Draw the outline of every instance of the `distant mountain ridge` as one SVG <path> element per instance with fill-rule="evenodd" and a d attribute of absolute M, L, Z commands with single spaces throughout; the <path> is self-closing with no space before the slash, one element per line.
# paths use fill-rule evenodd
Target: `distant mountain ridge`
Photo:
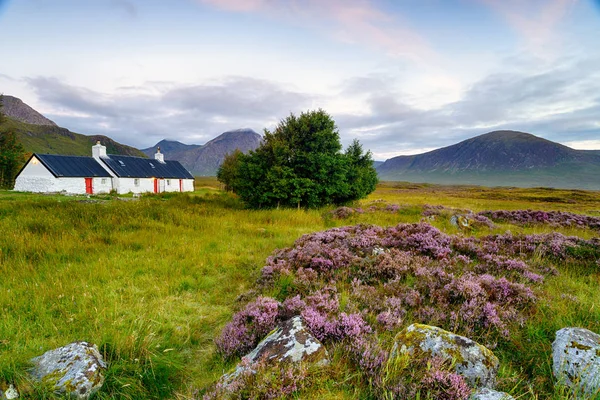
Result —
<path fill-rule="evenodd" d="M 91 156 L 91 147 L 99 140 L 105 145 L 109 154 L 115 154 L 145 157 L 144 153 L 133 147 L 122 144 L 106 136 L 100 135 L 83 135 L 58 126 L 52 121 L 35 110 L 16 97 L 4 95 L 2 110 L 8 118 L 6 122 L 0 125 L 0 133 L 11 131 L 15 133 L 23 146 L 26 152 L 70 155 Z"/>
<path fill-rule="evenodd" d="M 594 151 L 577 150 L 527 133 L 515 131 L 493 131 L 447 147 L 416 155 L 393 157 L 376 168 L 382 180 L 396 180 L 454 184 L 458 183 L 507 186 L 527 186 L 570 187 L 600 190 L 600 152 Z"/>
<path fill-rule="evenodd" d="M 214 176 L 216 173 L 226 154 L 231 153 L 237 149 L 246 152 L 256 149 L 260 144 L 263 137 L 251 129 L 239 129 L 225 132 L 203 145 L 187 145 L 177 141 L 165 140 L 158 142 L 155 146 L 141 150 L 151 158 L 156 151 L 157 147 L 161 147 L 161 152 L 165 154 L 165 159 L 174 160 L 181 162 L 183 166 L 195 175 L 206 176 Z"/>

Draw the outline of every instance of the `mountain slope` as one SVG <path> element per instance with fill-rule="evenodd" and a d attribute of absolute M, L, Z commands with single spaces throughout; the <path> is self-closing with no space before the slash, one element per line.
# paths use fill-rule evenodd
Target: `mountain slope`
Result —
<path fill-rule="evenodd" d="M 454 145 L 417 155 L 396 157 L 388 160 L 377 168 L 380 179 L 387 180 L 422 181 L 426 182 L 455 184 L 459 183 L 470 184 L 512 186 L 534 186 L 567 187 L 593 189 L 600 190 L 600 180 L 596 179 L 600 171 L 600 155 L 594 151 L 575 150 L 563 145 L 546 140 L 527 133 L 511 131 L 495 131 L 469 139 Z"/>
<path fill-rule="evenodd" d="M 21 99 L 8 95 L 2 95 L 2 110 L 5 115 L 17 121 L 30 124 L 37 125 L 58 126 L 53 122 L 26 104 Z"/>
<path fill-rule="evenodd" d="M 160 147 L 162 153 L 172 155 L 201 147 L 201 145 L 187 145 L 183 143 L 176 141 L 168 140 L 164 139 L 159 142 L 154 146 L 146 149 L 141 149 L 141 151 L 149 157 L 153 157 L 156 152 L 156 148 Z M 173 159 L 172 157 L 168 159 Z"/>
<path fill-rule="evenodd" d="M 243 152 L 247 152 L 258 147 L 262 138 L 259 134 L 250 129 L 239 129 L 237 130 L 225 132 L 205 144 L 201 146 L 193 145 L 186 145 L 179 142 L 163 140 L 151 148 L 142 150 L 150 156 L 155 153 L 156 147 L 160 146 L 162 151 L 165 155 L 165 159 L 180 161 L 184 167 L 194 174 L 202 176 L 215 176 L 218 168 L 222 162 L 226 154 L 231 153 L 237 149 Z"/>
<path fill-rule="evenodd" d="M 3 111 L 7 117 L 7 121 L 0 126 L 0 133 L 11 131 L 15 133 L 26 151 L 30 153 L 41 153 L 91 156 L 91 147 L 99 140 L 106 146 L 108 154 L 118 154 L 145 157 L 144 153 L 135 148 L 117 142 L 108 137 L 101 135 L 84 135 L 72 132 L 65 128 L 60 127 L 15 97 L 4 95 L 3 100 Z"/>

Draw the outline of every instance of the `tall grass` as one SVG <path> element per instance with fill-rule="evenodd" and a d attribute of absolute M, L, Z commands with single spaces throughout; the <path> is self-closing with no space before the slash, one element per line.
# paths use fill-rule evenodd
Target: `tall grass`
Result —
<path fill-rule="evenodd" d="M 276 249 L 290 246 L 300 235 L 335 226 L 358 223 L 390 225 L 421 220 L 421 205 L 427 203 L 478 210 L 503 208 L 514 209 L 530 208 L 565 210 L 592 213 L 599 208 L 600 193 L 581 192 L 566 204 L 546 198 L 562 198 L 563 193 L 548 195 L 546 191 L 519 189 L 519 197 L 507 189 L 486 189 L 403 185 L 382 185 L 361 206 L 379 198 L 406 206 L 396 213 L 375 212 L 352 216 L 349 220 L 337 220 L 327 216 L 330 208 L 315 210 L 247 210 L 232 196 L 221 191 L 213 179 L 198 180 L 195 194 L 169 194 L 143 197 L 135 201 L 123 201 L 111 196 L 87 198 L 0 192 L 0 389 L 13 382 L 25 395 L 50 398 L 52 394 L 28 380 L 28 359 L 76 340 L 84 340 L 98 344 L 109 365 L 105 384 L 97 398 L 190 398 L 196 389 L 205 388 L 231 366 L 216 355 L 213 340 L 240 305 L 236 298 L 251 289 L 265 260 Z M 531 386 L 532 399 L 536 396 L 536 382 L 529 381 L 531 376 L 542 374 L 546 394 L 550 389 L 549 352 L 555 329 L 568 325 L 579 325 L 598 328 L 600 313 L 592 307 L 600 298 L 597 272 L 561 266 L 561 277 L 547 281 L 547 299 L 530 324 L 500 349 L 505 387 L 524 393 Z M 342 357 L 338 359 L 311 394 L 324 398 L 353 398 L 366 396 L 368 389 L 357 386 Z M 497 231 L 550 232 L 552 227 L 528 227 L 500 226 Z M 588 230 L 570 229 L 563 232 L 588 238 L 598 234 Z M 447 231 L 457 230 L 445 221 L 436 221 L 436 226 Z M 577 294 L 577 303 L 560 296 L 561 292 Z"/>

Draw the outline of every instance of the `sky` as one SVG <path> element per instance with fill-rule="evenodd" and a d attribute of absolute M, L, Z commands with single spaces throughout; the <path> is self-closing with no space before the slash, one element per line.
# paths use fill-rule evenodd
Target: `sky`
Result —
<path fill-rule="evenodd" d="M 600 149 L 600 0 L 0 0 L 0 92 L 20 99 L 60 125 L 78 133 L 107 135 L 117 141 L 140 148 L 150 147 L 162 139 L 177 140 L 187 144 L 202 144 L 225 131 L 239 128 L 272 129 L 289 114 L 322 108 L 335 119 L 344 146 L 356 138 L 379 160 L 436 149 L 490 131 L 502 129 L 520 130 L 579 149 Z"/>

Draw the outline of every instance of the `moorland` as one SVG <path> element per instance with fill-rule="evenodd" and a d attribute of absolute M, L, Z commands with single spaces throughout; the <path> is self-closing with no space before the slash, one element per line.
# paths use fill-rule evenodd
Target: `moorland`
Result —
<path fill-rule="evenodd" d="M 517 220 L 504 220 L 462 228 L 452 223 L 452 215 L 470 210 L 474 213 L 489 210 L 524 210 L 557 211 L 600 218 L 600 192 L 537 188 L 529 189 L 431 185 L 407 183 L 380 183 L 373 194 L 350 206 L 361 211 L 341 215 L 332 208 L 306 209 L 247 210 L 235 196 L 223 191 L 214 177 L 196 180 L 196 192 L 188 194 L 145 195 L 138 199 L 108 195 L 88 196 L 41 195 L 0 191 L 0 390 L 12 382 L 26 398 L 52 398 L 52 393 L 28 380 L 29 359 L 49 350 L 80 339 L 97 344 L 108 365 L 105 383 L 95 398 L 200 398 L 218 378 L 239 362 L 239 355 L 225 356 L 214 343 L 228 322 L 263 290 L 256 286 L 268 257 L 278 249 L 291 247 L 302 235 L 343 226 L 362 224 L 392 227 L 402 223 L 427 224 L 445 234 L 460 238 L 482 238 L 497 234 L 530 235 L 558 233 L 588 241 L 600 235 L 598 229 L 592 226 Z M 564 390 L 553 384 L 551 346 L 556 330 L 568 326 L 578 326 L 600 332 L 599 247 L 581 246 L 564 252 L 561 256 L 536 252 L 527 261 L 540 270 L 551 271 L 530 284 L 536 300 L 519 310 L 520 319 L 504 321 L 503 330 L 469 328 L 474 339 L 494 346 L 494 353 L 500 358 L 499 388 L 521 399 L 567 398 Z M 333 361 L 293 395 L 298 398 L 346 399 L 379 397 L 367 375 L 347 355 L 347 348 L 333 340 L 325 341 Z M 292 282 L 279 279 L 273 282 L 267 293 L 281 302 L 295 289 Z M 387 329 L 368 319 L 384 349 L 400 326 Z M 408 312 L 401 323 L 424 322 L 419 312 Z M 348 305 L 352 296 L 341 288 L 339 307 Z M 438 210 L 432 219 L 430 210 Z"/>

